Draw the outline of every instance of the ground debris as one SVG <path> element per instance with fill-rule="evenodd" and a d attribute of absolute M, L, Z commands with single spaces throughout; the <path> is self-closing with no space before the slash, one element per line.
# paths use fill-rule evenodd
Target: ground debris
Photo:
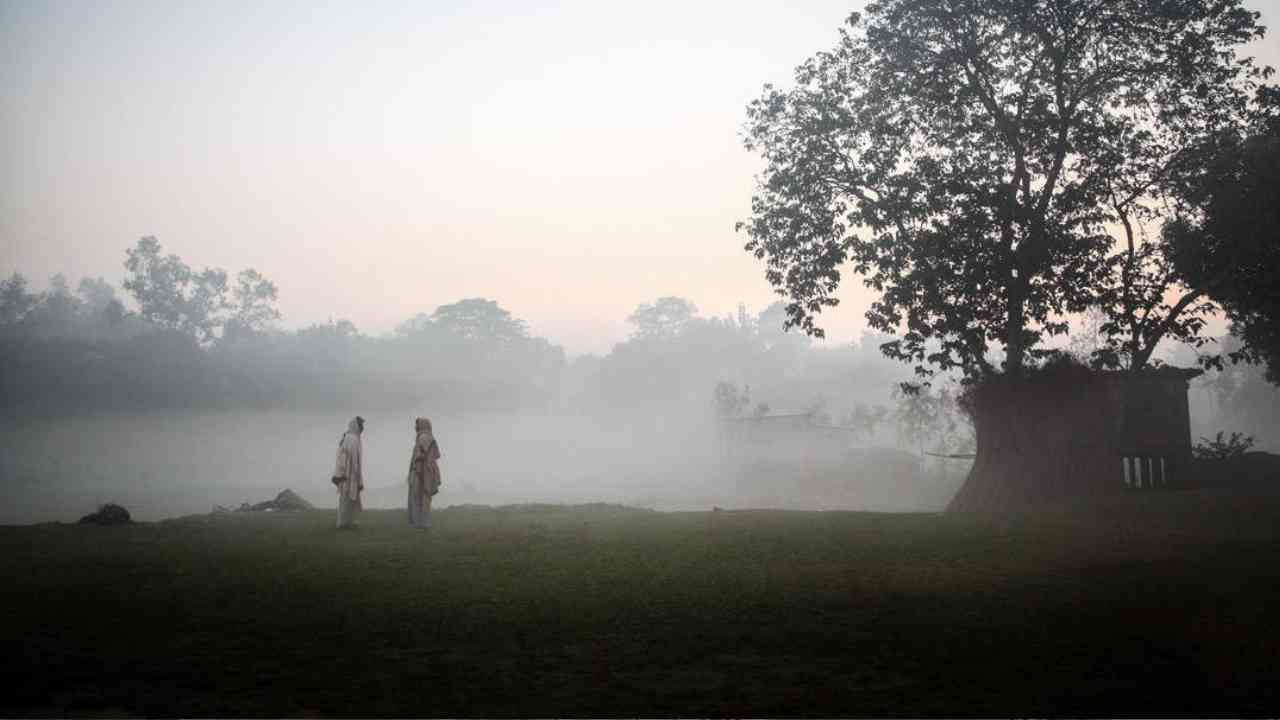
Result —
<path fill-rule="evenodd" d="M 93 524 L 106 526 L 127 524 L 132 523 L 130 513 L 124 507 L 113 503 L 108 503 L 103 505 L 95 512 L 84 516 L 79 520 L 79 524 Z"/>
<path fill-rule="evenodd" d="M 279 511 L 283 512 L 309 510 L 315 509 L 312 504 L 290 489 L 285 489 L 278 494 L 275 499 L 252 504 L 242 503 L 234 512 L 274 512 Z M 233 512 L 231 509 L 221 505 L 215 505 L 212 510 L 213 514 Z"/>

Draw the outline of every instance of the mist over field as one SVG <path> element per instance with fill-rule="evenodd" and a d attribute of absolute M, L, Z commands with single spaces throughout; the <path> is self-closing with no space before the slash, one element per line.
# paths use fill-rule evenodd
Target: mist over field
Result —
<path fill-rule="evenodd" d="M 278 411 L 158 412 L 5 423 L 0 440 L 1 473 L 18 501 L 5 509 L 0 524 L 72 519 L 107 501 L 121 503 L 143 520 L 209 511 L 215 504 L 230 507 L 271 498 L 287 487 L 320 507 L 336 504 L 330 480 L 335 447 L 351 415 Z M 665 508 L 688 507 L 704 498 L 731 504 L 732 489 L 716 488 L 717 464 L 712 428 L 706 425 L 639 430 L 603 427 L 590 419 L 512 413 L 433 417 L 443 452 L 444 486 L 441 505 L 470 503 L 613 502 Z M 413 440 L 411 415 L 365 410 L 365 507 L 399 507 L 405 503 L 407 463 Z"/>
<path fill-rule="evenodd" d="M 243 271 L 229 308 L 200 307 L 197 289 L 165 298 L 154 281 L 186 264 L 146 238 L 127 254 L 139 258 L 128 281 L 154 319 L 127 310 L 110 281 L 85 278 L 74 292 L 60 275 L 41 291 L 16 274 L 4 283 L 0 349 L 6 371 L 0 381 L 0 481 L 12 490 L 12 502 L 0 507 L 0 525 L 73 520 L 106 503 L 124 504 L 140 520 L 158 519 L 262 502 L 289 488 L 318 507 L 333 507 L 337 497 L 329 481 L 337 442 L 353 415 L 365 417 L 365 506 L 403 508 L 414 417 L 431 417 L 441 450 L 444 485 L 436 505 L 607 502 L 661 510 L 772 508 L 814 510 L 939 511 L 947 506 L 971 465 L 975 431 L 961 401 L 964 388 L 944 377 L 914 396 L 898 388 L 911 374 L 881 354 L 886 337 L 867 334 L 857 343 L 816 343 L 785 328 L 782 304 L 710 318 L 684 298 L 669 296 L 639 304 L 627 320 L 632 334 L 605 354 L 567 357 L 562 347 L 532 333 L 518 316 L 490 300 L 467 298 L 408 318 L 391 334 L 367 336 L 346 320 L 287 330 L 276 325 L 274 285 L 253 271 Z M 1256 450 L 1273 450 L 1280 441 L 1280 393 L 1255 366 L 1229 365 L 1193 380 L 1189 394 L 1192 439 L 1237 432 L 1253 438 Z M 1196 356 L 1173 346 L 1162 355 L 1165 362 L 1193 367 Z M 164 308 L 172 307 L 174 327 L 164 326 Z"/>
<path fill-rule="evenodd" d="M 710 412 L 670 418 L 602 417 L 529 411 L 496 411 L 472 414 L 431 416 L 442 451 L 444 484 L 436 505 L 607 502 L 664 510 L 757 507 L 813 509 L 941 510 L 962 477 L 955 463 L 924 463 L 916 455 L 896 450 L 861 457 L 851 444 L 847 454 L 812 454 L 801 448 L 772 448 L 770 462 L 753 464 L 728 458 L 722 428 Z M 152 411 L 32 419 L 6 418 L 0 425 L 0 477 L 13 491 L 14 502 L 0 510 L 0 524 L 72 520 L 108 501 L 125 505 L 138 519 L 151 520 L 266 500 L 288 487 L 321 508 L 336 504 L 329 478 L 336 446 L 350 413 L 254 410 Z M 405 411 L 360 410 L 365 419 L 365 507 L 403 507 L 413 416 Z M 913 472 L 903 478 L 903 464 Z"/>
<path fill-rule="evenodd" d="M 726 455 L 724 433 L 709 406 L 680 416 L 592 415 L 528 410 L 432 415 L 443 456 L 444 486 L 437 505 L 608 502 L 662 510 L 759 507 L 825 510 L 941 511 L 962 481 L 970 462 L 921 456 L 887 427 L 874 438 L 848 438 L 845 455 L 817 454 L 803 448 L 773 449 L 772 463 L 751 466 Z M 353 412 L 265 410 L 159 410 L 29 418 L 9 416 L 0 421 L 0 478 L 11 491 L 12 502 L 0 508 L 0 525 L 72 520 L 109 501 L 126 505 L 139 520 L 154 520 L 266 500 L 288 487 L 321 508 L 336 504 L 329 478 L 336 444 L 355 410 L 365 417 L 366 507 L 402 508 L 414 412 L 356 408 Z M 1277 449 L 1277 428 L 1264 416 L 1223 417 L 1215 409 L 1221 402 L 1207 381 L 1192 387 L 1193 436 L 1211 435 L 1222 427 L 1250 432 L 1264 451 Z"/>

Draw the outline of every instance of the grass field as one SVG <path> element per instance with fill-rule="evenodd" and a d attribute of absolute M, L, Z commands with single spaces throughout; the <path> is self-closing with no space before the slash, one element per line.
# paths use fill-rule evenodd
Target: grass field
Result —
<path fill-rule="evenodd" d="M 330 512 L 207 516 L 113 528 L 49 525 L 2 528 L 4 715 L 536 715 L 1205 715 L 1278 714 L 1280 704 L 1280 543 L 1280 499 L 1190 492 L 1127 498 L 1105 508 L 1016 517 L 754 511 L 667 514 L 610 507 L 457 508 L 437 511 L 432 535 L 410 531 L 399 512 L 366 512 L 356 531 L 335 532 Z"/>

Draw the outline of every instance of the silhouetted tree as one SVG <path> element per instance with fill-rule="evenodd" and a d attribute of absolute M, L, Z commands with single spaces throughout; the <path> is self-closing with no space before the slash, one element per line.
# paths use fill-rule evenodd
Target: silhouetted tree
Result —
<path fill-rule="evenodd" d="M 627 319 L 636 327 L 632 337 L 646 339 L 670 338 L 682 331 L 697 314 L 697 308 L 693 303 L 683 298 L 668 296 L 657 299 L 653 304 L 641 304 Z"/>
<path fill-rule="evenodd" d="M 236 284 L 232 291 L 231 316 L 227 321 L 227 334 L 247 334 L 258 333 L 268 329 L 282 316 L 275 306 L 278 296 L 278 290 L 275 284 L 253 269 L 245 269 L 236 276 Z"/>
<path fill-rule="evenodd" d="M 1232 322 L 1232 331 L 1243 343 L 1233 354 L 1233 358 L 1266 362 L 1268 380 L 1280 385 L 1280 111 L 1280 93 L 1271 94 L 1259 131 L 1243 138 L 1224 134 L 1202 171 L 1189 184 L 1181 214 L 1164 227 L 1164 235 L 1172 250 L 1173 261 L 1183 281 L 1222 304 Z"/>
<path fill-rule="evenodd" d="M 766 262 L 766 278 L 789 298 L 789 323 L 821 337 L 815 316 L 832 304 L 846 263 L 880 294 L 866 315 L 872 328 L 901 336 L 881 346 L 887 355 L 914 364 L 919 374 L 957 369 L 973 380 L 999 373 L 988 346 L 1001 345 L 1003 370 L 1013 377 L 1052 352 L 1042 341 L 1069 331 L 1065 317 L 1094 305 L 1115 264 L 1107 222 L 1167 196 L 1170 178 L 1209 131 L 1238 124 L 1263 73 L 1232 50 L 1264 33 L 1240 0 L 886 0 L 867 5 L 865 18 L 853 13 L 834 50 L 816 55 L 796 70 L 796 88 L 784 92 L 770 87 L 748 107 L 746 145 L 767 160 L 752 202 L 746 249 Z M 992 489 L 964 494 L 1001 504 L 1037 495 L 1040 487 L 1070 487 L 1059 450 L 1046 448 L 1047 428 L 1005 423 L 1018 434 L 984 446 L 984 426 L 1015 409 L 974 405 L 979 455 L 967 483 Z"/>
<path fill-rule="evenodd" d="M 154 236 L 148 236 L 140 239 L 134 248 L 128 249 L 125 267 L 129 274 L 122 285 L 138 303 L 140 317 L 160 327 L 187 333 L 205 342 L 213 340 L 222 322 L 222 314 L 227 308 L 227 276 L 224 270 L 208 268 L 198 273 L 193 271 L 176 254 L 162 255 L 162 246 Z"/>
<path fill-rule="evenodd" d="M 0 325 L 7 326 L 12 326 L 21 321 L 36 304 L 38 298 L 35 294 L 28 291 L 28 283 L 25 277 L 19 273 L 15 272 L 7 279 L 0 283 Z"/>
<path fill-rule="evenodd" d="M 115 288 L 102 277 L 94 278 L 84 277 L 77 286 L 77 292 L 87 312 L 94 314 L 101 313 L 116 297 Z"/>
<path fill-rule="evenodd" d="M 735 384 L 720 380 L 713 389 L 713 407 L 718 418 L 732 418 L 741 416 L 750 403 L 750 388 L 746 387 L 741 393 Z"/>
<path fill-rule="evenodd" d="M 465 339 L 503 343 L 527 338 L 527 330 L 524 321 L 514 318 L 510 312 L 500 307 L 497 302 L 481 298 L 471 298 L 438 307 L 431 316 L 432 322 L 441 329 Z"/>
<path fill-rule="evenodd" d="M 890 416 L 889 408 L 879 404 L 869 405 L 860 402 L 855 404 L 853 408 L 841 421 L 842 425 L 853 428 L 857 438 L 864 440 L 871 440 L 881 426 Z"/>
<path fill-rule="evenodd" d="M 786 304 L 779 301 L 771 304 L 761 311 L 756 322 L 761 339 L 769 350 L 791 354 L 809 347 L 811 341 L 808 335 L 799 331 L 788 331 Z"/>
<path fill-rule="evenodd" d="M 428 331 L 434 327 L 434 323 L 430 314 L 424 313 L 419 313 L 397 325 L 394 332 L 399 337 L 408 337 L 424 333 Z"/>

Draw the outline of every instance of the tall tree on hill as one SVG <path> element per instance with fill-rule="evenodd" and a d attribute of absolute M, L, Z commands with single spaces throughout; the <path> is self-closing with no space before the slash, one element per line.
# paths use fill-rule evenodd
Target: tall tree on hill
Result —
<path fill-rule="evenodd" d="M 1004 373 L 1015 378 L 1050 353 L 1043 341 L 1068 332 L 1067 316 L 1095 305 L 1118 263 L 1138 267 L 1137 258 L 1117 257 L 1108 227 L 1123 212 L 1133 216 L 1164 197 L 1180 167 L 1206 135 L 1239 123 L 1264 72 L 1232 50 L 1264 32 L 1239 0 L 882 0 L 851 16 L 836 48 L 816 55 L 797 69 L 793 90 L 766 89 L 749 107 L 744 143 L 767 161 L 746 223 L 747 250 L 766 263 L 766 278 L 788 297 L 789 324 L 821 336 L 815 316 L 832 304 L 846 263 L 879 295 L 866 315 L 872 328 L 900 336 L 881 347 L 888 356 L 914 363 L 918 373 L 959 370 L 972 380 Z M 1011 483 L 1010 473 L 1055 478 L 1035 434 L 1000 444 L 1006 456 L 998 472 L 983 469 L 983 418 L 977 416 L 979 457 L 968 483 Z M 1186 309 L 1158 309 L 1167 332 Z"/>

